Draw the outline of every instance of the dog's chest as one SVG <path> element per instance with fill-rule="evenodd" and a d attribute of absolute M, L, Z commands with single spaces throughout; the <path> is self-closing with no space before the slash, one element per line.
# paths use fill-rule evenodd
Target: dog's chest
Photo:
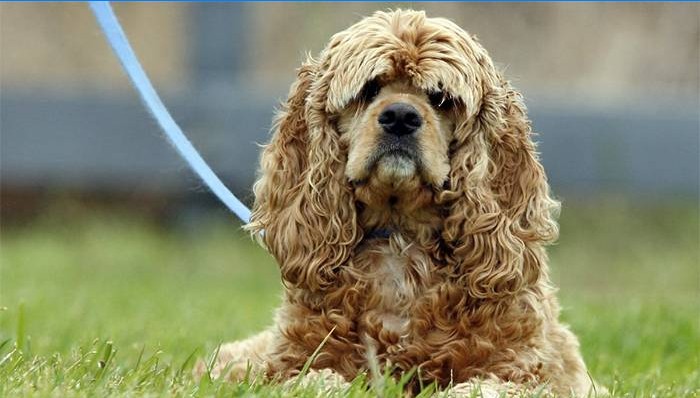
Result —
<path fill-rule="evenodd" d="M 403 245 L 387 241 L 376 243 L 358 259 L 361 266 L 357 273 L 359 285 L 363 286 L 364 294 L 363 312 L 360 316 L 360 321 L 370 334 L 390 333 L 402 336 L 408 333 L 414 306 L 418 297 L 422 295 L 425 288 L 431 281 L 430 261 L 426 254 L 411 245 Z"/>
<path fill-rule="evenodd" d="M 378 311 L 382 317 L 382 324 L 385 329 L 399 333 L 403 333 L 407 326 L 409 320 L 408 317 L 411 305 L 415 300 L 416 293 L 415 284 L 411 279 L 407 268 L 410 266 L 410 259 L 406 257 L 390 253 L 381 257 L 380 261 L 376 264 L 377 276 L 374 280 L 373 287 L 374 293 L 379 299 L 376 308 L 370 308 L 370 310 Z"/>

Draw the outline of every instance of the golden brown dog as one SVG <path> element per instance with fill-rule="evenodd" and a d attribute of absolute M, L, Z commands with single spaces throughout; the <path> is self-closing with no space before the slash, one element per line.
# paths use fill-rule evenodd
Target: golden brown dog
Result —
<path fill-rule="evenodd" d="M 303 65 L 276 122 L 271 142 L 264 148 L 250 231 L 261 239 L 279 264 L 286 292 L 272 328 L 245 341 L 228 344 L 221 349 L 214 375 L 227 368 L 232 379 L 241 377 L 249 364 L 270 376 L 284 379 L 295 376 L 326 336 L 330 336 L 311 366 L 350 380 L 370 367 L 372 361 L 400 372 L 417 368 L 416 379 L 467 392 L 481 382 L 494 392 L 525 391 L 542 388 L 554 394 L 584 396 L 593 391 L 575 336 L 558 321 L 559 308 L 549 278 L 545 246 L 557 239 L 558 229 L 555 219 L 559 205 L 552 197 L 531 136 L 531 129 L 521 97 L 501 75 L 477 40 L 446 19 L 427 18 L 423 12 L 397 10 L 392 12 L 378 12 L 334 36 L 318 58 L 309 58 Z"/>

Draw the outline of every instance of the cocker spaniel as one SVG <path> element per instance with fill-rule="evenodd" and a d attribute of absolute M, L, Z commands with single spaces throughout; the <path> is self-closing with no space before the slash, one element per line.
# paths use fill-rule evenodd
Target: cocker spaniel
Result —
<path fill-rule="evenodd" d="M 538 157 L 521 95 L 504 79 L 478 41 L 447 19 L 426 17 L 423 11 L 378 12 L 333 36 L 319 57 L 306 59 L 274 124 L 272 139 L 263 151 L 250 230 L 276 258 L 286 290 L 272 328 L 251 338 L 221 347 L 213 375 L 226 371 L 229 378 L 241 378 L 249 365 L 279 381 L 296 376 L 320 345 L 311 367 L 350 380 L 378 364 L 397 373 L 417 369 L 413 380 L 467 392 L 482 384 L 496 392 L 543 390 L 561 396 L 585 396 L 594 391 L 575 336 L 558 321 L 559 307 L 549 278 L 545 246 L 557 239 L 558 202 L 551 197 L 545 174 Z"/>

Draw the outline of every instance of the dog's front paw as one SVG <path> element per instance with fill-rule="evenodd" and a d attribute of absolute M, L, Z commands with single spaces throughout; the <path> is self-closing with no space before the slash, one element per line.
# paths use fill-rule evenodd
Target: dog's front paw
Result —
<path fill-rule="evenodd" d="M 526 396 L 533 393 L 533 391 L 525 387 L 508 382 L 504 382 L 499 380 L 485 379 L 476 379 L 454 385 L 445 391 L 445 397 L 454 398 L 506 398 Z M 542 395 L 546 397 L 549 395 Z"/>
<path fill-rule="evenodd" d="M 273 344 L 274 335 L 268 330 L 245 340 L 225 344 L 219 347 L 210 370 L 205 361 L 201 359 L 196 363 L 193 369 L 193 376 L 198 381 L 206 375 L 212 379 L 218 379 L 222 377 L 230 381 L 241 381 L 247 378 L 252 379 L 265 376 L 267 369 L 267 354 Z"/>
<path fill-rule="evenodd" d="M 193 377 L 198 381 L 207 376 L 211 379 L 218 379 L 223 376 L 229 381 L 241 381 L 247 378 L 253 378 L 259 376 L 263 371 L 263 364 L 257 363 L 253 363 L 249 357 L 245 357 L 241 351 L 238 343 L 230 343 L 220 347 L 211 367 L 202 359 L 198 360 L 193 369 Z"/>
<path fill-rule="evenodd" d="M 344 389 L 350 385 L 342 375 L 328 368 L 318 370 L 314 369 L 310 369 L 306 374 L 297 376 L 285 382 L 285 385 L 290 386 L 296 386 L 302 388 L 312 388 L 326 392 Z"/>

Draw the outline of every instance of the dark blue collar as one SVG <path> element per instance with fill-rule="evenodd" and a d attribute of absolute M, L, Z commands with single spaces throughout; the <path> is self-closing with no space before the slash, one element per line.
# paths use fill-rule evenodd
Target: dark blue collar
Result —
<path fill-rule="evenodd" d="M 388 239 L 395 231 L 391 229 L 385 228 L 378 228 L 380 229 L 375 229 L 365 234 L 364 238 L 365 240 L 376 239 Z"/>

